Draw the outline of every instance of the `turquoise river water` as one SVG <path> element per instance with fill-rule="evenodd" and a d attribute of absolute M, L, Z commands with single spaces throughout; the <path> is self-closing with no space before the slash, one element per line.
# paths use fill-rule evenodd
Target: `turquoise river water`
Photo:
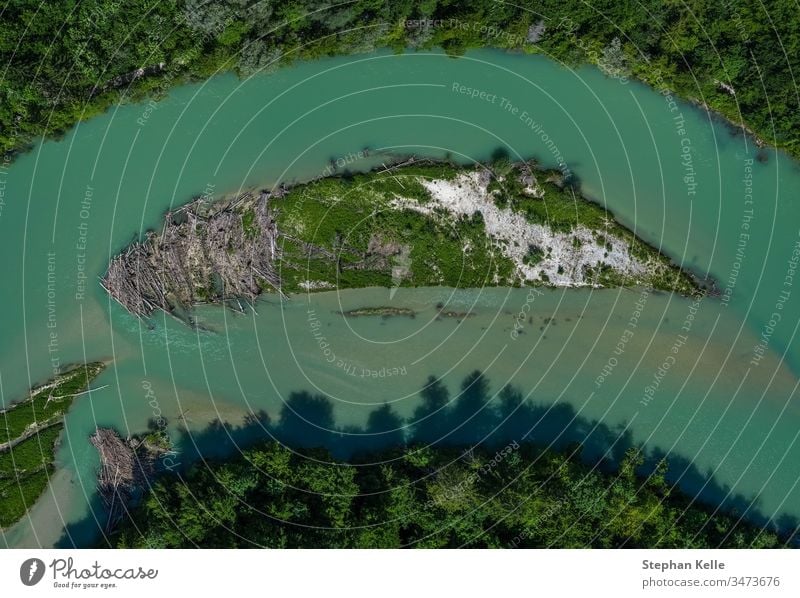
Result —
<path fill-rule="evenodd" d="M 371 411 L 387 401 L 398 415 L 411 418 L 428 375 L 440 376 L 455 395 L 465 375 L 483 369 L 493 392 L 510 383 L 539 405 L 568 405 L 581 420 L 598 422 L 675 461 L 673 479 L 713 504 L 733 504 L 752 518 L 787 526 L 800 516 L 800 408 L 798 400 L 800 289 L 794 287 L 800 226 L 800 171 L 797 164 L 774 150 L 758 150 L 751 140 L 697 108 L 640 85 L 607 78 L 593 68 L 568 69 L 544 58 L 475 50 L 456 60 L 437 53 L 394 55 L 386 53 L 322 60 L 241 81 L 230 73 L 173 90 L 163 101 L 122 106 L 73 128 L 62 140 L 42 142 L 1 171 L 0 244 L 5 282 L 0 287 L 0 391 L 4 405 L 20 399 L 31 385 L 49 378 L 58 366 L 105 358 L 111 365 L 69 412 L 51 488 L 23 522 L 2 533 L 2 546 L 43 546 L 90 542 L 93 526 L 79 522 L 103 517 L 93 492 L 98 458 L 86 439 L 96 426 L 113 425 L 126 434 L 142 432 L 153 415 L 164 414 L 176 435 L 182 413 L 190 430 L 199 431 L 215 418 L 239 424 L 247 413 L 263 411 L 275 421 L 291 392 L 306 390 L 330 397 L 337 426 L 364 426 Z M 281 301 L 270 295 L 243 315 L 216 306 L 199 309 L 203 329 L 193 329 L 159 313 L 147 326 L 111 302 L 97 283 L 111 256 L 149 229 L 159 228 L 163 212 L 200 194 L 221 195 L 247 187 L 305 180 L 322 175 L 332 159 L 351 171 L 368 168 L 409 153 L 467 161 L 487 160 L 501 147 L 513 158 L 531 158 L 575 173 L 585 193 L 606 206 L 628 227 L 686 267 L 717 280 L 721 296 L 700 301 L 641 290 L 550 290 L 534 294 L 525 289 L 422 289 L 333 291 Z M 414 308 L 417 317 L 344 319 L 337 311 L 379 304 Z M 440 301 L 455 311 L 473 311 L 468 318 L 436 318 Z M 524 322 L 523 334 L 511 334 L 517 321 Z M 462 86 L 487 92 L 473 98 Z"/>

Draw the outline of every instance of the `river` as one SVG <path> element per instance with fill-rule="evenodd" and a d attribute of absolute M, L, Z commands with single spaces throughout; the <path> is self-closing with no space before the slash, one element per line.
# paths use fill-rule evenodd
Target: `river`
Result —
<path fill-rule="evenodd" d="M 319 60 L 242 81 L 230 74 L 173 89 L 163 101 L 124 105 L 76 126 L 60 140 L 41 142 L 1 172 L 0 235 L 5 277 L 0 289 L 0 394 L 7 405 L 62 366 L 86 360 L 114 360 L 93 386 L 108 386 L 78 400 L 70 411 L 51 488 L 25 520 L 3 533 L 1 546 L 46 546 L 94 542 L 96 526 L 77 523 L 95 517 L 94 474 L 99 460 L 86 439 L 96 426 L 113 425 L 126 434 L 144 431 L 149 419 L 163 414 L 175 436 L 182 421 L 194 432 L 216 419 L 237 423 L 248 413 L 263 411 L 275 422 L 291 393 L 305 390 L 330 397 L 337 426 L 365 426 L 371 410 L 387 402 L 398 415 L 412 418 L 428 375 L 440 376 L 455 395 L 464 377 L 477 368 L 485 372 L 492 393 L 511 384 L 537 405 L 568 407 L 573 414 L 671 458 L 674 480 L 713 504 L 734 504 L 754 519 L 789 526 L 800 514 L 797 376 L 800 353 L 794 340 L 800 320 L 800 291 L 793 286 L 800 228 L 799 165 L 772 149 L 759 150 L 749 139 L 704 111 L 639 84 L 608 78 L 592 67 L 569 70 L 545 58 L 483 50 L 455 59 L 437 53 L 377 54 Z M 342 169 L 363 170 L 409 153 L 469 162 L 488 159 L 500 152 L 570 171 L 580 180 L 585 193 L 610 209 L 620 221 L 682 265 L 718 281 L 721 297 L 695 301 L 641 290 L 413 289 L 368 289 L 293 297 L 288 302 L 271 295 L 241 315 L 215 306 L 198 310 L 203 329 L 192 329 L 160 313 L 146 326 L 109 300 L 98 284 L 109 258 L 147 230 L 159 228 L 164 211 L 202 194 L 217 196 L 254 186 L 303 181 L 325 174 L 332 160 Z M 417 316 L 343 318 L 339 312 L 362 306 L 411 307 Z M 472 311 L 469 317 L 439 317 L 438 302 L 455 311 Z M 380 437 L 393 431 L 372 429 L 361 433 Z M 324 441 L 336 448 L 338 433 Z"/>

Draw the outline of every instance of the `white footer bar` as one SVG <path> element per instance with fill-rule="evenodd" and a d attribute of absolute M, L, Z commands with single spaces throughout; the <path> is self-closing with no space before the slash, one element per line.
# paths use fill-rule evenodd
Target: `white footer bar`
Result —
<path fill-rule="evenodd" d="M 2 596 L 43 596 L 50 595 L 95 596 L 164 596 L 168 592 L 201 592 L 202 597 L 218 595 L 222 598 L 258 595 L 299 597 L 400 598 L 434 595 L 489 598 L 512 596 L 555 596 L 598 595 L 619 597 L 634 596 L 800 596 L 800 553 L 791 550 L 705 551 L 673 550 L 549 550 L 385 550 L 306 550 L 302 551 L 256 550 L 227 551 L 217 550 L 80 550 L 0 550 L 0 587 Z"/>

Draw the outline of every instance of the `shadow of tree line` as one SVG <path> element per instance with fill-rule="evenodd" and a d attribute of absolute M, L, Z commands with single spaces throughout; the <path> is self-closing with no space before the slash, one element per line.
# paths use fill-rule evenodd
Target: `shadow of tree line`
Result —
<path fill-rule="evenodd" d="M 334 403 L 326 396 L 302 391 L 291 393 L 275 422 L 263 411 L 250 414 L 241 425 L 233 425 L 216 420 L 199 432 L 182 430 L 174 448 L 184 470 L 200 460 L 223 459 L 259 442 L 273 440 L 295 449 L 325 448 L 336 461 L 370 463 L 369 454 L 403 446 L 464 447 L 465 451 L 474 446 L 501 447 L 513 441 L 527 442 L 558 451 L 576 451 L 587 465 L 613 473 L 629 448 L 641 449 L 645 460 L 638 473 L 648 476 L 662 459 L 668 460 L 667 479 L 685 494 L 713 507 L 738 515 L 755 524 L 784 532 L 796 530 L 800 521 L 786 514 L 772 520 L 759 509 L 759 499 L 732 492 L 730 486 L 716 481 L 711 471 L 701 471 L 692 461 L 673 452 L 668 455 L 658 447 L 636 446 L 627 425 L 612 426 L 580 416 L 569 403 L 537 404 L 525 399 L 520 390 L 508 385 L 493 394 L 488 379 L 477 370 L 463 380 L 459 392 L 454 396 L 441 381 L 431 375 L 420 392 L 421 403 L 408 420 L 404 420 L 387 403 L 371 411 L 364 426 L 338 426 L 334 416 Z M 59 547 L 81 546 L 93 531 L 95 542 L 101 533 L 95 520 L 104 522 L 103 507 L 95 498 L 91 506 L 93 514 L 81 522 L 67 526 Z"/>

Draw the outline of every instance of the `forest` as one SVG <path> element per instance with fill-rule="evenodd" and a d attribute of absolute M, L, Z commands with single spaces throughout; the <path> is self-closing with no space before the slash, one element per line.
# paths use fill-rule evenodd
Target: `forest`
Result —
<path fill-rule="evenodd" d="M 0 149 L 8 155 L 44 136 L 56 135 L 118 102 L 161 96 L 176 84 L 231 69 L 242 76 L 269 71 L 296 60 L 390 48 L 397 52 L 441 47 L 455 57 L 470 48 L 495 47 L 525 53 L 543 53 L 569 66 L 592 62 L 611 77 L 640 79 L 665 93 L 673 91 L 687 99 L 708 106 L 732 122 L 747 127 L 764 142 L 800 157 L 798 95 L 794 75 L 800 65 L 800 12 L 787 0 L 572 0 L 521 0 L 513 3 L 496 0 L 214 0 L 65 0 L 58 2 L 8 0 L 0 10 Z"/>
<path fill-rule="evenodd" d="M 433 548 L 615 547 L 644 548 L 779 547 L 791 544 L 797 522 L 786 520 L 767 526 L 755 499 L 739 496 L 676 454 L 644 453 L 623 429 L 612 429 L 600 422 L 584 420 L 567 404 L 539 405 L 525 399 L 518 389 L 508 386 L 493 391 L 489 380 L 477 370 L 465 378 L 456 396 L 432 376 L 422 388 L 420 406 L 407 422 L 387 404 L 371 411 L 365 428 L 336 425 L 330 398 L 304 392 L 292 393 L 275 422 L 262 412 L 240 427 L 221 423 L 187 436 L 174 447 L 185 466 L 178 472 L 164 472 L 117 530 L 105 536 L 103 546 L 150 548 L 194 547 Z M 678 488 L 676 480 L 725 497 L 723 508 L 713 509 Z"/>

